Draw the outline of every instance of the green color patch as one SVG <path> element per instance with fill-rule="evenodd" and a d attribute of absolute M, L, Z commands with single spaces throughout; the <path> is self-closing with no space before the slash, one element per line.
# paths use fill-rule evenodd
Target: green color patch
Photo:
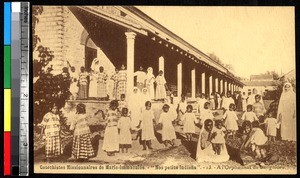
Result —
<path fill-rule="evenodd" d="M 4 88 L 8 89 L 11 88 L 11 46 L 4 46 Z"/>

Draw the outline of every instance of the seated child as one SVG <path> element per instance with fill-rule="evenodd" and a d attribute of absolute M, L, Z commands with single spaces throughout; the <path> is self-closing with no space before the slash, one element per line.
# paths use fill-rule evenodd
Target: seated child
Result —
<path fill-rule="evenodd" d="M 259 127 L 259 123 L 258 121 L 254 121 L 253 123 L 252 121 L 252 129 L 249 135 L 249 137 L 247 141 L 245 142 L 244 147 L 247 149 L 251 148 L 251 152 L 255 155 L 255 158 L 265 158 L 266 156 L 266 150 L 264 147 L 267 141 L 267 138 L 263 132 Z"/>
<path fill-rule="evenodd" d="M 277 131 L 277 120 L 274 116 L 274 112 L 270 112 L 268 116 L 265 120 L 265 125 L 266 135 L 268 138 L 268 140 L 274 142 L 275 140 L 276 135 Z"/>
<path fill-rule="evenodd" d="M 220 155 L 221 149 L 221 147 L 224 143 L 225 145 L 225 133 L 226 129 L 223 127 L 223 123 L 222 120 L 216 120 L 215 122 L 215 126 L 212 131 L 213 132 L 212 137 L 212 141 L 211 139 L 212 145 L 214 150 L 217 155 Z"/>

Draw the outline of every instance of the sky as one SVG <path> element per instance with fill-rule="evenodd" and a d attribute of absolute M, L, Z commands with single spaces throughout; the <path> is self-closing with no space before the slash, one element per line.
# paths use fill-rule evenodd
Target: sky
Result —
<path fill-rule="evenodd" d="M 156 21 L 206 54 L 213 53 L 219 57 L 223 63 L 232 64 L 235 75 L 245 78 L 250 78 L 250 75 L 259 74 L 274 70 L 280 74 L 286 73 L 295 68 L 295 38 L 294 7 L 223 7 L 179 6 L 136 6 L 142 11 Z"/>

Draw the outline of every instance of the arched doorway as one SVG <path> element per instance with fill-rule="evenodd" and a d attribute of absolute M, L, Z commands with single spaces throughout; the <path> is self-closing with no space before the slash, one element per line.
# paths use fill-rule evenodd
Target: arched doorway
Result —
<path fill-rule="evenodd" d="M 84 61 L 86 70 L 87 69 L 90 69 L 92 62 L 96 57 L 97 59 L 97 48 L 98 48 L 89 36 L 89 35 L 86 30 L 83 30 L 82 34 L 81 35 L 81 45 L 84 45 L 85 61 Z"/>

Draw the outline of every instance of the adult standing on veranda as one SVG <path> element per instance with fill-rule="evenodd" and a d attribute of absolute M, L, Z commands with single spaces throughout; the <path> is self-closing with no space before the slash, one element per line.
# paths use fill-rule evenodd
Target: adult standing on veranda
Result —
<path fill-rule="evenodd" d="M 123 65 L 122 64 L 121 69 L 118 74 L 118 77 L 117 82 L 118 80 L 117 87 L 117 99 L 120 99 L 121 94 L 125 94 L 126 97 L 127 80 L 127 73 L 125 65 Z"/>
<path fill-rule="evenodd" d="M 281 136 L 282 140 L 295 141 L 296 141 L 296 96 L 294 91 L 293 90 L 291 83 L 288 82 L 284 84 L 278 107 L 277 118 L 279 124 L 280 122 L 280 126 Z"/>
<path fill-rule="evenodd" d="M 153 74 L 153 68 L 151 67 L 150 66 L 147 70 L 147 76 L 146 83 L 147 87 L 146 85 L 149 95 L 149 96 L 151 100 L 155 98 L 154 87 L 155 78 Z"/>
<path fill-rule="evenodd" d="M 141 65 L 139 71 L 136 71 L 134 74 L 134 76 L 138 77 L 137 78 L 136 83 L 137 81 L 137 87 L 141 93 L 143 91 L 141 90 L 145 87 L 146 77 L 146 73 L 145 73 L 143 68 Z"/>

